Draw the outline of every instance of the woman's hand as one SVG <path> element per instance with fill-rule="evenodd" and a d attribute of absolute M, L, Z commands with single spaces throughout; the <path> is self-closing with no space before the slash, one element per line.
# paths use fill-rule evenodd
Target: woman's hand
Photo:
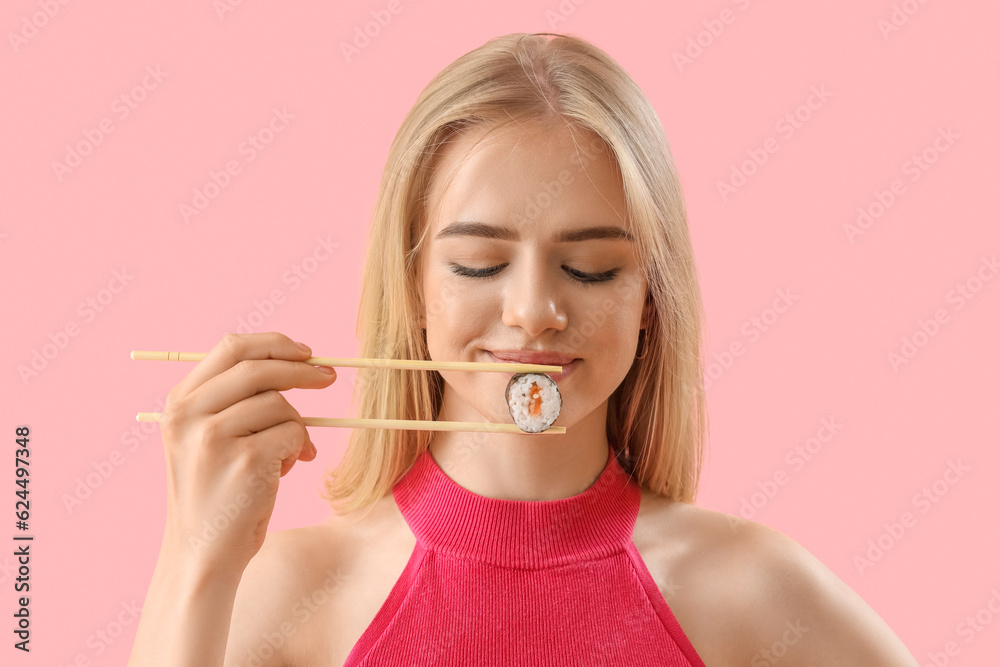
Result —
<path fill-rule="evenodd" d="M 227 334 L 168 395 L 160 425 L 165 450 L 168 485 L 167 519 L 163 546 L 171 556 L 210 572 L 241 572 L 263 544 L 280 480 L 298 460 L 311 461 L 317 455 L 302 418 L 279 391 L 295 388 L 320 388 L 328 386 L 337 378 L 333 369 L 302 363 L 313 354 L 280 333 Z"/>

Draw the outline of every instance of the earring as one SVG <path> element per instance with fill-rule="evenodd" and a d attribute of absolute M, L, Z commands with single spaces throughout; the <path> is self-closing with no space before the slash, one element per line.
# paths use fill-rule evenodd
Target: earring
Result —
<path fill-rule="evenodd" d="M 641 330 L 641 336 L 642 354 L 635 357 L 637 359 L 644 359 L 648 351 L 647 348 L 645 329 Z"/>

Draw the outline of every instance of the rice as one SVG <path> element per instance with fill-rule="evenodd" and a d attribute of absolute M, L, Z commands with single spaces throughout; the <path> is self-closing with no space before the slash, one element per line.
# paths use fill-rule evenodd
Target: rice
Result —
<path fill-rule="evenodd" d="M 513 375 L 507 385 L 505 396 L 510 414 L 515 423 L 522 431 L 530 433 L 539 433 L 549 428 L 559 415 L 562 403 L 561 395 L 554 380 L 546 374 L 538 373 L 518 373 Z"/>

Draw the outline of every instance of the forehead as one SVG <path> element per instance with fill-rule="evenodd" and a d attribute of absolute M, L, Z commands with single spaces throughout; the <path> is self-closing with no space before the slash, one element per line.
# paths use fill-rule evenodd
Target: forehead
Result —
<path fill-rule="evenodd" d="M 591 132 L 552 123 L 512 123 L 499 128 L 478 126 L 449 140 L 438 157 L 428 193 L 427 202 L 431 236 L 452 221 L 469 220 L 516 227 L 530 222 L 532 226 L 581 226 L 591 223 L 625 225 L 624 192 L 617 164 L 602 140 Z"/>

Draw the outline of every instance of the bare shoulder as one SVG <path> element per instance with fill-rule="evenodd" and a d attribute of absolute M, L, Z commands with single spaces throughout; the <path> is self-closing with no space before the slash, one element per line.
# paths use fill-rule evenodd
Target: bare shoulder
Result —
<path fill-rule="evenodd" d="M 742 647 L 751 645 L 755 638 L 733 602 L 732 573 L 738 570 L 737 535 L 726 521 L 725 515 L 659 496 L 643 489 L 641 505 L 633 534 L 633 542 L 664 599 L 690 642 L 706 665 L 721 666 L 747 664 Z"/>
<path fill-rule="evenodd" d="M 372 621 L 405 567 L 414 549 L 415 539 L 398 509 L 390 492 L 368 507 L 346 516 L 333 513 L 325 520 L 315 525 L 268 533 L 264 545 L 245 570 L 237 595 L 225 665 L 233 667 L 247 664 L 276 667 L 314 667 L 343 664 L 355 644 Z"/>
<path fill-rule="evenodd" d="M 234 603 L 233 615 L 224 664 L 228 666 L 247 665 L 281 667 L 311 663 L 302 657 L 322 654 L 323 648 L 316 645 L 324 636 L 322 629 L 328 622 L 330 603 L 346 579 L 342 553 L 348 529 L 342 520 L 331 519 L 319 524 L 268 533 L 260 550 L 249 563 L 242 576 Z"/>
<path fill-rule="evenodd" d="M 783 663 L 810 666 L 842 665 L 914 667 L 918 664 L 895 633 L 865 601 L 797 541 L 773 528 L 731 515 L 660 497 L 645 491 L 634 540 L 682 628 L 707 664 L 773 664 L 780 658 Z"/>
<path fill-rule="evenodd" d="M 755 647 L 747 647 L 750 656 L 763 655 L 763 650 L 770 650 L 772 660 L 782 652 L 791 663 L 818 667 L 849 664 L 861 667 L 917 667 L 918 663 L 903 643 L 882 618 L 852 589 L 803 546 L 792 538 L 772 528 L 735 517 L 729 517 L 736 527 L 734 539 L 744 556 L 736 572 L 743 584 L 738 604 L 746 611 L 755 611 L 753 632 L 758 637 Z"/>

